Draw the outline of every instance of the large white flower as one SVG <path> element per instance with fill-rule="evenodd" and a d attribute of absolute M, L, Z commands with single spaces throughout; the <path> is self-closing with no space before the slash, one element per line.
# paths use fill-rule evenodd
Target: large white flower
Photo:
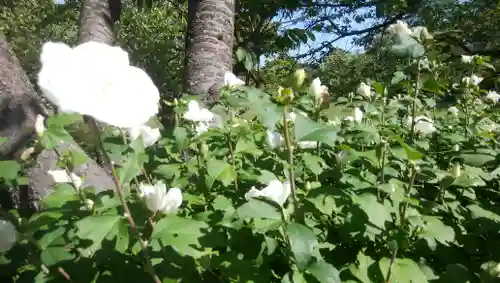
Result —
<path fill-rule="evenodd" d="M 15 226 L 9 221 L 2 219 L 0 219 L 0 253 L 6 252 L 7 251 L 11 249 L 17 241 L 17 232 Z"/>
<path fill-rule="evenodd" d="M 159 128 L 154 128 L 154 129 L 146 125 L 142 125 L 135 127 L 127 129 L 131 139 L 132 140 L 134 140 L 140 137 L 141 135 L 144 147 L 148 147 L 153 145 L 160 137 L 160 132 Z"/>
<path fill-rule="evenodd" d="M 83 183 L 83 182 L 82 178 L 81 178 L 74 173 L 72 171 L 69 175 L 66 170 L 49 170 L 47 173 L 50 175 L 55 183 L 71 183 L 77 188 L 75 189 L 80 189 Z"/>
<path fill-rule="evenodd" d="M 267 142 L 272 149 L 274 149 L 281 146 L 283 144 L 284 140 L 284 139 L 280 133 L 272 131 L 273 130 L 267 130 L 266 133 L 266 138 Z"/>
<path fill-rule="evenodd" d="M 328 88 L 324 85 L 321 84 L 321 82 L 320 78 L 315 78 L 312 82 L 310 86 L 310 92 L 313 96 L 314 94 L 315 100 L 319 103 L 321 103 L 327 98 L 328 94 Z"/>
<path fill-rule="evenodd" d="M 119 47 L 113 47 L 106 44 L 90 41 L 72 48 L 62 43 L 47 42 L 43 45 L 40 58 L 42 65 L 38 77 L 38 83 L 44 95 L 59 108 L 61 112 L 82 114 L 92 116 L 98 120 L 117 127 L 128 128 L 144 124 L 153 116 L 158 113 L 159 93 L 151 79 L 144 71 L 129 64 L 128 54 Z"/>
<path fill-rule="evenodd" d="M 390 35 L 393 35 L 399 33 L 403 34 L 412 35 L 413 33 L 408 27 L 407 23 L 403 21 L 399 20 L 397 20 L 396 23 L 395 23 L 391 25 L 386 29 L 386 33 Z"/>
<path fill-rule="evenodd" d="M 194 122 L 209 122 L 213 120 L 215 115 L 212 112 L 205 108 L 201 107 L 199 103 L 195 100 L 191 100 L 188 104 L 188 110 L 184 115 L 184 119 Z"/>
<path fill-rule="evenodd" d="M 245 82 L 242 80 L 238 78 L 231 72 L 226 72 L 224 78 L 224 84 L 227 86 L 233 87 L 237 87 L 243 85 L 245 85 Z"/>
<path fill-rule="evenodd" d="M 416 116 L 415 119 L 415 131 L 419 133 L 421 133 L 425 135 L 432 133 L 436 131 L 433 120 L 425 116 Z M 407 125 L 410 129 L 412 124 L 413 119 L 410 115 L 407 119 Z"/>
<path fill-rule="evenodd" d="M 500 99 L 500 95 L 495 91 L 488 91 L 487 96 L 486 94 L 486 99 L 491 101 L 495 103 L 497 103 Z"/>
<path fill-rule="evenodd" d="M 141 184 L 138 191 L 139 196 L 144 199 L 147 207 L 150 211 L 154 213 L 159 212 L 166 214 L 172 213 L 181 205 L 183 200 L 181 190 L 178 188 L 171 188 L 167 193 L 166 185 L 162 182 L 157 182 L 155 185 Z"/>
<path fill-rule="evenodd" d="M 261 190 L 259 190 L 253 187 L 245 194 L 245 198 L 248 200 L 252 198 L 259 197 L 265 197 L 274 201 L 281 206 L 285 203 L 291 192 L 290 184 L 288 181 L 282 182 L 278 180 L 273 180 L 269 182 L 267 187 Z"/>
<path fill-rule="evenodd" d="M 370 86 L 363 82 L 361 82 L 358 87 L 356 93 L 366 98 L 370 99 L 372 95 Z"/>

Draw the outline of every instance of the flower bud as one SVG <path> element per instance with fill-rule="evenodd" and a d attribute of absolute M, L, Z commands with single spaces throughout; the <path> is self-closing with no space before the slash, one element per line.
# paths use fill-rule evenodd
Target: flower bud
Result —
<path fill-rule="evenodd" d="M 458 178 L 461 174 L 461 167 L 459 163 L 454 163 L 451 170 L 451 173 L 454 178 Z"/>
<path fill-rule="evenodd" d="M 293 99 L 294 97 L 294 93 L 292 89 L 290 88 L 286 88 L 280 87 L 278 90 L 277 101 L 284 105 L 288 105 Z"/>
<path fill-rule="evenodd" d="M 43 134 L 45 130 L 45 124 L 44 126 L 45 117 L 39 114 L 38 114 L 35 119 L 35 130 L 39 137 L 41 137 Z"/>
<path fill-rule="evenodd" d="M 17 233 L 16 229 L 13 224 L 9 221 L 2 219 L 0 219 L 0 253 L 6 252 L 7 251 L 11 249 L 17 241 Z"/>
<path fill-rule="evenodd" d="M 460 148 L 458 144 L 453 146 L 453 151 L 458 152 Z"/>

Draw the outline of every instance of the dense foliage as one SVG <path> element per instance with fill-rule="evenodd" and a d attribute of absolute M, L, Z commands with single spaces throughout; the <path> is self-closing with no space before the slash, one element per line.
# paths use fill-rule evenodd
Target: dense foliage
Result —
<path fill-rule="evenodd" d="M 478 72 L 495 69 L 484 56 L 464 57 L 460 63 L 464 78 L 448 71 L 457 62 L 443 63 L 432 36 L 424 28 L 409 29 L 399 22 L 388 29 L 387 55 L 405 59 L 389 79 L 364 81 L 347 96 L 336 96 L 302 70 L 295 70 L 280 81 L 280 88 L 266 93 L 260 89 L 243 85 L 240 80 L 230 76 L 220 101 L 203 108 L 189 97 L 168 102 L 176 108 L 176 128 L 163 130 L 157 142 L 148 135 L 129 139 L 118 130 L 102 136 L 102 149 L 110 159 L 116 179 L 115 191 L 96 192 L 92 187 L 82 187 L 79 177 L 67 173 L 84 161 L 77 151 L 60 152 L 60 162 L 69 177 L 60 179 L 53 193 L 41 200 L 43 211 L 25 219 L 15 211 L 3 212 L 0 224 L 2 275 L 16 282 L 94 282 L 147 281 L 154 274 L 164 282 L 494 282 L 498 281 L 500 258 L 495 249 L 500 243 L 499 179 L 498 116 L 494 108 L 500 97 L 496 92 L 480 90 Z M 59 114 L 38 125 L 40 136 L 34 148 L 52 148 L 58 140 L 72 139 L 65 128 L 81 120 L 79 115 Z M 14 188 L 25 181 L 21 171 L 23 164 L 9 160 L 0 162 L 0 178 Z M 452 92 L 458 102 L 449 108 L 437 107 L 443 96 Z"/>

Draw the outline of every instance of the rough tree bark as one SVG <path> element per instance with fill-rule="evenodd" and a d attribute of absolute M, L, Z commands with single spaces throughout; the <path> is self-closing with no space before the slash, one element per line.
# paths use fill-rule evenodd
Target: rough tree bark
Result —
<path fill-rule="evenodd" d="M 184 88 L 186 92 L 200 95 L 206 100 L 212 101 L 219 99 L 219 91 L 223 84 L 224 72 L 232 70 L 232 55 L 234 24 L 234 12 L 236 0 L 189 0 L 188 5 L 188 24 L 186 36 L 186 56 L 185 61 L 186 73 L 184 79 Z"/>
<path fill-rule="evenodd" d="M 47 112 L 33 88 L 18 59 L 9 47 L 5 37 L 0 33 L 0 136 L 8 139 L 8 143 L 0 143 L 0 156 L 1 160 L 11 159 L 35 137 L 34 122 L 37 114 L 46 115 Z M 69 149 L 82 150 L 75 144 L 61 144 L 55 150 L 44 150 L 37 156 L 35 165 L 26 172 L 30 179 L 30 186 L 22 186 L 14 195 L 11 204 L 28 213 L 38 209 L 38 202 L 39 198 L 49 194 L 54 183 L 46 171 L 59 169 L 56 164 L 58 159 L 57 152 L 63 153 Z M 76 169 L 77 174 L 85 177 L 84 186 L 93 186 L 98 190 L 113 188 L 113 180 L 110 174 L 89 158 L 87 163 Z"/>
<path fill-rule="evenodd" d="M 113 44 L 115 40 L 114 29 L 114 22 L 118 21 L 121 13 L 121 0 L 84 0 L 81 7 L 80 14 L 79 36 L 78 40 L 80 44 L 89 41 L 94 41 L 107 44 Z"/>

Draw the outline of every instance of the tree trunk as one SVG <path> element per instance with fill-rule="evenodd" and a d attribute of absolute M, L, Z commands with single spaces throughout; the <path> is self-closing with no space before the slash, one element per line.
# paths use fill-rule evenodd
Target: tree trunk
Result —
<path fill-rule="evenodd" d="M 11 159 L 35 137 L 34 122 L 37 114 L 46 115 L 46 111 L 41 100 L 34 90 L 18 59 L 9 47 L 5 37 L 0 33 L 0 136 L 8 139 L 7 143 L 0 143 L 0 159 L 5 160 Z M 39 197 L 45 196 L 51 192 L 54 183 L 47 171 L 59 169 L 57 165 L 57 152 L 63 153 L 70 149 L 82 151 L 76 143 L 70 144 L 59 144 L 56 150 L 44 150 L 36 157 L 36 165 L 26 172 L 30 179 L 30 186 L 20 186 L 19 191 L 13 192 L 12 201 L 2 199 L 2 206 L 9 202 L 23 211 L 30 212 L 37 210 Z M 85 177 L 85 186 L 94 186 L 98 191 L 113 188 L 114 184 L 111 174 L 98 165 L 88 157 L 88 162 L 75 170 L 78 175 Z"/>
<path fill-rule="evenodd" d="M 78 42 L 83 43 L 89 41 L 94 41 L 107 44 L 113 44 L 115 40 L 114 29 L 113 31 L 114 22 L 118 21 L 121 13 L 121 0 L 83 0 L 80 12 L 79 35 Z"/>
<path fill-rule="evenodd" d="M 184 88 L 186 92 L 202 96 L 206 100 L 212 101 L 219 99 L 219 92 L 224 80 L 224 72 L 232 70 L 232 50 L 233 44 L 235 0 L 189 0 L 188 5 L 188 26 L 186 36 L 186 56 L 185 60 L 186 72 L 184 79 Z"/>

